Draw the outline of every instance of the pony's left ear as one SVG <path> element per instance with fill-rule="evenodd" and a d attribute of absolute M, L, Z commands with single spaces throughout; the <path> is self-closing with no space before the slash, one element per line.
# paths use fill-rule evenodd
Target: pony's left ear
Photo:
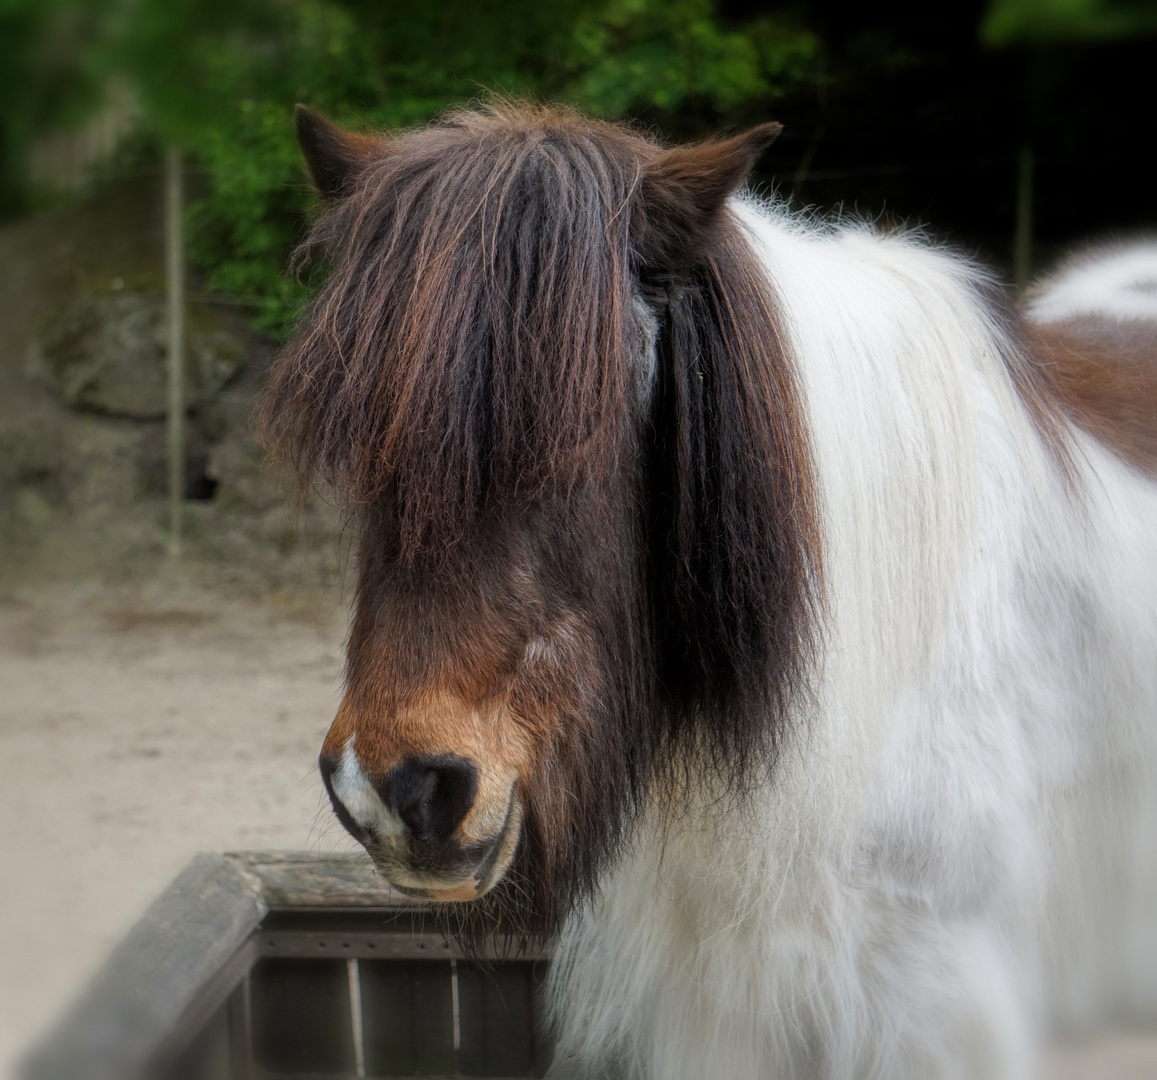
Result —
<path fill-rule="evenodd" d="M 672 269 L 692 263 L 705 246 L 729 196 L 743 184 L 760 155 L 782 131 L 782 124 L 769 122 L 729 138 L 713 140 L 663 151 L 646 164 L 641 182 L 635 227 L 635 246 L 643 265 L 651 270 Z"/>
<path fill-rule="evenodd" d="M 299 103 L 294 110 L 295 135 L 304 159 L 309 176 L 317 191 L 327 200 L 331 200 L 349 192 L 356 178 L 381 147 L 381 141 L 373 137 L 344 130 L 331 122 L 319 113 Z"/>

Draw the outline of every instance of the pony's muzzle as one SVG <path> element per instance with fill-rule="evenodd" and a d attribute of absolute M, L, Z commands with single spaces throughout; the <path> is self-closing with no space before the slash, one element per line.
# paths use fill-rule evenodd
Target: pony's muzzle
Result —
<path fill-rule="evenodd" d="M 380 777 L 369 777 L 358 762 L 350 739 L 340 757 L 322 752 L 318 767 L 335 813 L 348 832 L 366 848 L 380 873 L 396 888 L 406 893 L 439 900 L 471 900 L 483 894 L 505 871 L 511 859 L 522 817 L 512 790 L 500 827 L 484 836 L 473 836 L 463 825 L 478 799 L 479 771 L 472 761 L 452 754 L 408 756 Z"/>

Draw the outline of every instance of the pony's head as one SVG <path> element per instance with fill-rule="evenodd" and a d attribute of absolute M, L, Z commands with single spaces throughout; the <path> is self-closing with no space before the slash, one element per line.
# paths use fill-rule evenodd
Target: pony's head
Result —
<path fill-rule="evenodd" d="M 275 364 L 262 406 L 266 438 L 294 461 L 303 480 L 322 472 L 347 493 L 359 521 L 359 577 L 343 701 L 323 746 L 320 767 L 336 813 L 395 887 L 438 900 L 470 901 L 460 913 L 526 933 L 548 933 L 590 888 L 627 837 L 634 812 L 706 774 L 736 788 L 772 763 L 803 667 L 819 551 L 802 412 L 771 289 L 727 203 L 779 126 L 671 150 L 635 133 L 558 109 L 498 107 L 454 113 L 434 126 L 398 137 L 351 135 L 299 106 L 297 136 L 325 209 L 309 243 L 330 260 L 330 276 L 297 336 Z"/>

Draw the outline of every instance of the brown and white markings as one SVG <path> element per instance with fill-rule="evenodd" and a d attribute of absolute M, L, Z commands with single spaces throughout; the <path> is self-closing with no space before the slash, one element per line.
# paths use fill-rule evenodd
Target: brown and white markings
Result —
<path fill-rule="evenodd" d="M 360 580 L 348 658 L 347 694 L 323 748 L 322 770 L 337 813 L 397 887 L 441 899 L 487 898 L 480 926 L 501 915 L 520 932 L 552 933 L 614 855 L 643 799 L 652 793 L 660 761 L 694 761 L 737 782 L 773 763 L 788 698 L 800 679 L 818 570 L 817 534 L 805 430 L 772 292 L 724 205 L 779 125 L 698 146 L 666 151 L 640 135 L 559 109 L 490 109 L 452 114 L 441 124 L 397 138 L 348 135 L 300 106 L 296 126 L 311 176 L 328 203 L 309 243 L 332 258 L 333 272 L 301 332 L 275 365 L 263 410 L 266 434 L 308 478 L 317 468 L 331 475 L 361 511 Z"/>
<path fill-rule="evenodd" d="M 1027 305 L 1033 328 L 1031 345 L 1059 403 L 1075 424 L 1140 470 L 1157 476 L 1157 379 L 1153 327 L 1157 319 L 1157 243 L 1136 243 L 1091 249 L 1067 261 L 1055 275 L 1035 286 Z"/>
<path fill-rule="evenodd" d="M 552 993 L 559 1025 L 557 1076 L 641 1080 L 1021 1079 L 1032 1075 L 1037 1047 L 1053 1034 L 1157 1015 L 1157 494 L 1153 481 L 1156 318 L 1117 309 L 1152 301 L 1137 275 L 1096 257 L 1090 310 L 1074 308 L 1063 276 L 1019 314 L 982 270 L 917 238 L 797 219 L 782 207 L 730 197 L 778 127 L 671 150 L 633 132 L 555 109 L 497 107 L 457 113 L 404 137 L 353 136 L 300 109 L 298 137 L 326 207 L 311 238 L 333 269 L 299 334 L 274 365 L 264 403 L 264 432 L 307 480 L 320 471 L 345 491 L 360 521 L 359 576 L 344 699 L 323 748 L 321 767 L 335 810 L 395 886 L 436 899 L 466 933 L 559 934 Z"/>

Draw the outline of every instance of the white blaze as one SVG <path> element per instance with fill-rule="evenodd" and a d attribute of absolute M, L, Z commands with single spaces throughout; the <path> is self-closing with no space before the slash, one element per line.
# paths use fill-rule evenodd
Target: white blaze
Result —
<path fill-rule="evenodd" d="M 345 744 L 340 761 L 331 778 L 334 794 L 357 824 L 373 832 L 379 837 L 402 836 L 404 832 L 403 823 L 385 804 L 361 769 L 354 750 L 355 736 L 351 735 Z"/>

